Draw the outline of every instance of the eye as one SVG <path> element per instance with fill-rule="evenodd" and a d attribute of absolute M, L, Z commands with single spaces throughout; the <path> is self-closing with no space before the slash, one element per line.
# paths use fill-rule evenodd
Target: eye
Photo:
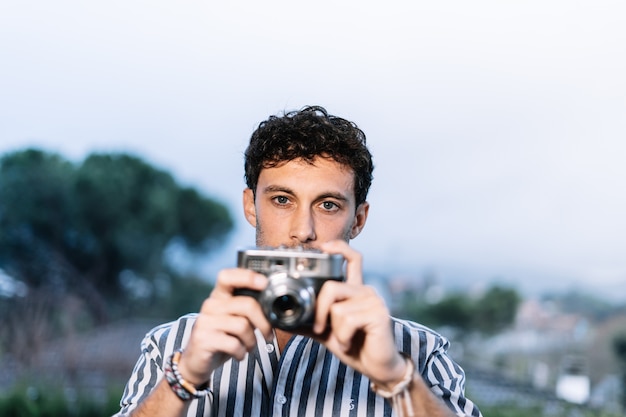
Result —
<path fill-rule="evenodd" d="M 273 197 L 273 200 L 276 204 L 281 205 L 285 205 L 289 203 L 290 201 L 288 197 L 282 195 L 280 196 Z"/>
<path fill-rule="evenodd" d="M 325 201 L 321 203 L 321 207 L 326 211 L 335 211 L 339 209 L 339 206 L 335 203 L 331 201 Z"/>

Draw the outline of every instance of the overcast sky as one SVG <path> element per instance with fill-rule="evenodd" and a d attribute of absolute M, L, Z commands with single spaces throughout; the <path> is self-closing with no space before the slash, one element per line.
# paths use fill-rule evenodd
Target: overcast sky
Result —
<path fill-rule="evenodd" d="M 603 293 L 626 293 L 626 4 L 621 1 L 471 1 L 414 2 L 324 1 L 304 3 L 289 1 L 111 1 L 93 2 L 58 0 L 53 2 L 8 0 L 0 2 L 0 153 L 37 145 L 78 162 L 91 151 L 128 151 L 172 172 L 177 179 L 227 203 L 241 220 L 242 154 L 253 128 L 268 115 L 312 104 L 324 105 L 331 113 L 353 120 L 366 132 L 376 165 L 368 226 L 352 244 L 364 253 L 367 269 L 421 275 L 432 270 L 443 282 L 468 283 L 499 278 L 521 288 L 594 288 Z M 241 221 L 219 265 L 234 263 L 234 249 L 253 243 L 253 230 Z"/>

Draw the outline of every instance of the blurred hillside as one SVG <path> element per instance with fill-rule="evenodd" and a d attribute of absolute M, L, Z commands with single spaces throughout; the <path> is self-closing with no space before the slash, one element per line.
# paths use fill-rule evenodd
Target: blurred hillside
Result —
<path fill-rule="evenodd" d="M 449 290 L 430 275 L 420 278 L 379 281 L 388 295 L 396 315 L 406 317 L 433 327 L 451 339 L 453 355 L 465 369 L 468 375 L 468 389 L 473 393 L 478 404 L 518 403 L 526 408 L 538 404 L 548 412 L 549 407 L 565 408 L 575 406 L 598 413 L 607 412 L 619 414 L 625 410 L 626 352 L 626 304 L 609 301 L 588 294 L 571 291 L 560 293 L 549 293 L 536 297 L 523 296 L 514 289 L 496 284 L 477 292 L 466 289 Z"/>
<path fill-rule="evenodd" d="M 139 343 L 144 334 L 155 325 L 198 310 L 212 286 L 203 279 L 177 268 L 176 256 L 210 257 L 228 237 L 234 222 L 225 206 L 191 188 L 180 186 L 171 175 L 134 156 L 122 154 L 93 154 L 77 165 L 59 155 L 32 148 L 4 155 L 0 159 L 0 359 L 5 365 L 0 376 L 0 412 L 3 395 L 17 391 L 30 401 L 53 388 L 70 404 L 80 395 L 101 401 L 119 396 L 139 354 Z M 530 297 L 513 287 L 494 282 L 476 289 L 449 285 L 432 274 L 413 274 L 409 271 L 404 274 L 372 275 L 365 277 L 385 297 L 394 315 L 428 325 L 450 338 L 453 356 L 467 371 L 468 392 L 478 404 L 493 407 L 514 403 L 521 407 L 554 407 L 565 410 L 573 406 L 582 411 L 620 413 L 624 408 L 624 379 L 626 375 L 626 305 L 576 292 L 553 293 Z"/>

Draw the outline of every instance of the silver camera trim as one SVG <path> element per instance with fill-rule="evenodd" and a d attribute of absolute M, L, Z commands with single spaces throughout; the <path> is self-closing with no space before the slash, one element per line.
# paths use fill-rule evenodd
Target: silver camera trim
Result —
<path fill-rule="evenodd" d="M 345 280 L 344 268 L 345 258 L 338 254 L 330 254 L 315 250 L 300 248 L 263 248 L 255 247 L 238 250 L 237 267 L 250 269 L 268 276 L 268 285 L 263 291 L 254 291 L 242 289 L 234 291 L 238 294 L 243 294 L 252 296 L 257 299 L 265 315 L 273 326 L 287 330 L 293 330 L 310 325 L 314 320 L 316 297 L 321 287 L 327 280 L 341 281 Z M 284 300 L 286 309 L 277 308 Z M 294 309 L 288 307 L 292 301 Z"/>
<path fill-rule="evenodd" d="M 304 249 L 300 247 L 292 248 L 286 248 L 280 247 L 275 249 L 271 248 L 250 248 L 239 250 L 237 263 L 239 267 L 251 269 L 269 276 L 274 273 L 285 271 L 290 276 L 294 278 L 307 277 L 322 277 L 334 279 L 343 278 L 343 274 L 344 256 L 337 254 L 331 254 L 311 249 Z M 258 262 L 257 265 L 250 265 L 249 260 L 254 260 Z M 265 260 L 266 264 L 261 264 Z"/>

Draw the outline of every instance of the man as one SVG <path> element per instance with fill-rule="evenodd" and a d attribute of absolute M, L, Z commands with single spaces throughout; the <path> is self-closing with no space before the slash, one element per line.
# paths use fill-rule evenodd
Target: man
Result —
<path fill-rule="evenodd" d="M 262 290 L 268 284 L 267 276 L 246 269 L 236 268 L 220 271 L 214 289 L 197 314 L 189 315 L 151 330 L 142 343 L 142 354 L 125 389 L 119 415 L 148 416 L 422 416 L 481 415 L 477 407 L 464 396 L 464 373 L 447 355 L 448 340 L 421 325 L 391 318 L 383 300 L 372 288 L 363 284 L 361 255 L 347 244 L 359 235 L 366 223 L 369 207 L 366 197 L 372 180 L 373 163 L 363 132 L 352 122 L 330 115 L 322 107 L 309 107 L 261 122 L 252 136 L 245 157 L 245 175 L 248 188 L 242 193 L 245 218 L 256 230 L 256 246 L 302 247 L 342 255 L 346 260 L 346 282 L 327 281 L 317 297 L 312 333 L 307 336 L 273 329 L 254 298 L 235 294 L 237 289 Z"/>

